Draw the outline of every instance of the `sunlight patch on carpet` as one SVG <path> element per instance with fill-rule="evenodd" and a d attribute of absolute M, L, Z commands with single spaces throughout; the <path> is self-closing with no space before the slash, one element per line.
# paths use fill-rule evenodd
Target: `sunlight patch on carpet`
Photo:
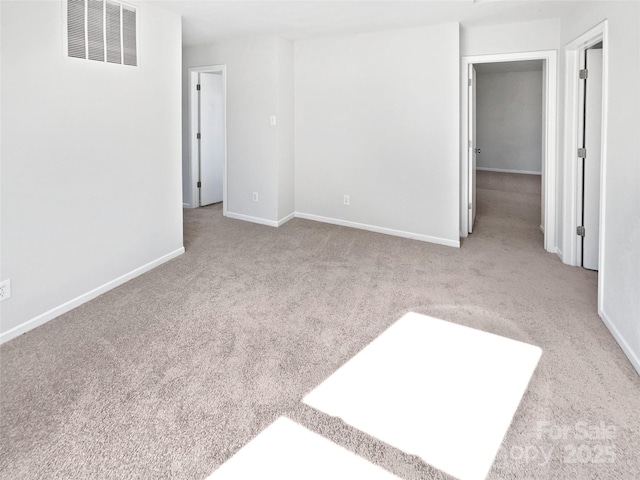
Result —
<path fill-rule="evenodd" d="M 407 453 L 416 455 L 432 466 L 461 479 L 478 479 L 486 477 L 541 355 L 541 349 L 535 346 L 419 314 L 409 312 L 304 398 L 304 403 L 327 414 L 342 418 L 346 423 Z"/>
<path fill-rule="evenodd" d="M 363 479 L 372 480 L 400 480 L 396 476 L 356 455 L 321 436 L 284 417 L 280 417 L 240 450 L 217 470 L 206 480 L 229 480 L 266 479 L 291 480 L 309 479 L 320 480 L 338 479 L 343 480 Z"/>

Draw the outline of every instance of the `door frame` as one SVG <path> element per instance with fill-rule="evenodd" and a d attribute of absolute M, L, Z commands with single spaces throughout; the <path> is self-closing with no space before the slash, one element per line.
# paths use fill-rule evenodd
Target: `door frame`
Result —
<path fill-rule="evenodd" d="M 472 233 L 477 209 L 477 197 L 475 188 L 472 191 L 472 184 L 471 179 L 473 179 L 473 184 L 476 185 L 477 155 L 477 74 L 474 64 L 468 64 L 468 86 L 467 91 L 468 97 L 473 99 L 469 102 L 468 100 L 467 125 L 467 135 L 472 137 L 468 144 L 468 156 L 469 160 L 468 175 L 470 180 L 467 187 L 469 202 L 469 207 L 467 211 L 467 221 L 468 233 Z"/>
<path fill-rule="evenodd" d="M 601 135 L 601 157 L 599 219 L 599 264 L 598 287 L 598 312 L 602 317 L 603 287 L 604 271 L 606 267 L 604 254 L 606 221 L 606 186 L 608 99 L 608 22 L 605 20 L 569 43 L 565 47 L 565 113 L 564 136 L 565 141 L 564 160 L 564 204 L 565 220 L 563 224 L 563 262 L 573 266 L 581 266 L 581 238 L 576 233 L 582 206 L 580 180 L 579 176 L 581 169 L 577 160 L 577 151 L 580 132 L 580 95 L 582 88 L 579 78 L 579 71 L 581 67 L 581 59 L 585 51 L 599 42 L 603 42 L 602 116 Z"/>
<path fill-rule="evenodd" d="M 469 137 L 467 128 L 469 111 L 468 78 L 469 65 L 473 64 L 517 61 L 528 60 L 543 60 L 543 90 L 545 106 L 543 113 L 543 129 L 545 145 L 543 149 L 542 174 L 542 183 L 544 211 L 543 233 L 545 250 L 552 253 L 557 253 L 558 249 L 556 233 L 556 184 L 558 160 L 557 155 L 557 52 L 553 50 L 483 55 L 462 56 L 461 75 L 461 113 L 461 192 L 460 233 L 461 237 L 468 237 L 468 215 L 470 180 L 469 176 L 470 170 L 469 151 L 468 147 Z"/>
<path fill-rule="evenodd" d="M 199 142 L 197 138 L 200 121 L 200 113 L 199 96 L 197 92 L 198 77 L 200 73 L 220 73 L 222 77 L 223 101 L 224 158 L 223 167 L 223 215 L 227 215 L 227 110 L 226 101 L 227 97 L 226 92 L 226 65 L 213 65 L 209 66 L 190 67 L 188 79 L 189 83 L 188 93 L 189 99 L 189 133 L 190 137 L 189 148 L 189 177 L 191 188 L 191 202 L 192 208 L 200 208 L 199 195 L 199 190 L 196 185 L 199 180 L 200 165 L 199 158 Z"/>

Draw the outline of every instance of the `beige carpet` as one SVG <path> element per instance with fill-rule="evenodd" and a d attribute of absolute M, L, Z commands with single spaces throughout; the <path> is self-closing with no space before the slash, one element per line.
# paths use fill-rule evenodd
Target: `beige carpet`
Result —
<path fill-rule="evenodd" d="M 404 479 L 447 477 L 417 459 L 302 404 L 300 400 L 407 311 L 415 311 L 542 347 L 543 355 L 488 478 L 640 479 L 640 379 L 596 314 L 597 273 L 563 265 L 555 255 L 543 252 L 540 225 L 539 185 L 526 185 L 537 178 L 478 174 L 478 215 L 475 233 L 457 249 L 296 219 L 277 229 L 223 218 L 220 205 L 185 212 L 186 254 L 0 347 L 0 478 L 156 478 L 203 479 L 280 416 L 285 416 Z M 587 430 L 615 432 L 615 438 L 576 438 Z M 533 458 L 534 450 L 546 456 Z"/>
<path fill-rule="evenodd" d="M 280 417 L 242 448 L 211 475 L 207 480 L 236 480 L 259 479 L 298 480 L 351 480 L 355 479 L 378 480 L 399 480 L 399 478 L 386 470 L 339 446 L 324 437 L 301 426 L 297 423 L 285 417 Z"/>
<path fill-rule="evenodd" d="M 417 456 L 430 465 L 455 477 L 467 480 L 484 480 L 490 470 L 542 353 L 538 347 L 454 323 L 415 313 L 409 312 L 390 327 L 302 399 L 304 403 L 331 416 L 339 417 L 349 425 L 399 449 Z"/>

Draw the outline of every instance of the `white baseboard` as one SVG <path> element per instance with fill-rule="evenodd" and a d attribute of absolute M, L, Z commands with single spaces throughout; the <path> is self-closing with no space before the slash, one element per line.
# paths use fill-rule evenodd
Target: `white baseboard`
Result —
<path fill-rule="evenodd" d="M 222 214 L 229 218 L 236 219 L 253 223 L 274 227 L 278 227 L 284 224 L 295 217 L 295 212 L 288 215 L 277 221 L 276 221 L 240 214 L 227 211 Z"/>
<path fill-rule="evenodd" d="M 544 234 L 545 233 L 545 229 L 543 225 L 541 224 L 539 227 L 541 232 Z"/>
<path fill-rule="evenodd" d="M 541 171 L 526 171 L 522 170 L 504 169 L 493 168 L 481 167 L 476 167 L 477 172 L 478 171 L 483 171 L 503 173 L 527 174 L 530 175 L 541 175 Z"/>
<path fill-rule="evenodd" d="M 333 218 L 299 212 L 295 212 L 296 217 L 320 222 L 353 228 L 405 238 L 454 247 L 460 248 L 460 240 L 456 241 L 442 238 L 414 233 L 375 226 Z"/>
<path fill-rule="evenodd" d="M 235 213 L 227 211 L 224 215 L 229 218 L 235 219 L 268 226 L 277 227 L 281 224 L 277 221 L 265 219 L 259 217 L 255 217 L 247 215 Z"/>
<path fill-rule="evenodd" d="M 284 224 L 292 219 L 296 216 L 295 212 L 292 213 L 284 217 L 277 222 L 277 225 L 278 227 Z"/>
<path fill-rule="evenodd" d="M 0 335 L 0 344 L 4 343 L 45 323 L 77 307 L 122 284 L 184 253 L 185 249 L 182 247 L 178 249 L 106 283 L 54 308 L 5 332 Z"/>
<path fill-rule="evenodd" d="M 183 208 L 192 208 L 191 205 L 192 204 L 186 203 L 181 204 L 183 205 Z"/>
<path fill-rule="evenodd" d="M 623 337 L 604 311 L 603 310 L 600 312 L 600 316 L 603 322 L 628 358 L 631 363 L 640 376 L 640 352 L 634 352 L 632 348 Z"/>

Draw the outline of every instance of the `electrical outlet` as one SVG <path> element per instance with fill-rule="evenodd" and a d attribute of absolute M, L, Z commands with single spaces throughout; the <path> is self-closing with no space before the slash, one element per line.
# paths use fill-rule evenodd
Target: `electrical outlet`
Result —
<path fill-rule="evenodd" d="M 348 195 L 344 195 L 343 200 L 344 205 L 350 205 L 350 196 Z"/>
<path fill-rule="evenodd" d="M 10 280 L 8 279 L 0 283 L 0 302 L 9 299 L 11 296 Z"/>
<path fill-rule="evenodd" d="M 252 198 L 254 202 L 258 202 L 259 201 L 259 197 L 258 192 L 253 192 Z"/>

